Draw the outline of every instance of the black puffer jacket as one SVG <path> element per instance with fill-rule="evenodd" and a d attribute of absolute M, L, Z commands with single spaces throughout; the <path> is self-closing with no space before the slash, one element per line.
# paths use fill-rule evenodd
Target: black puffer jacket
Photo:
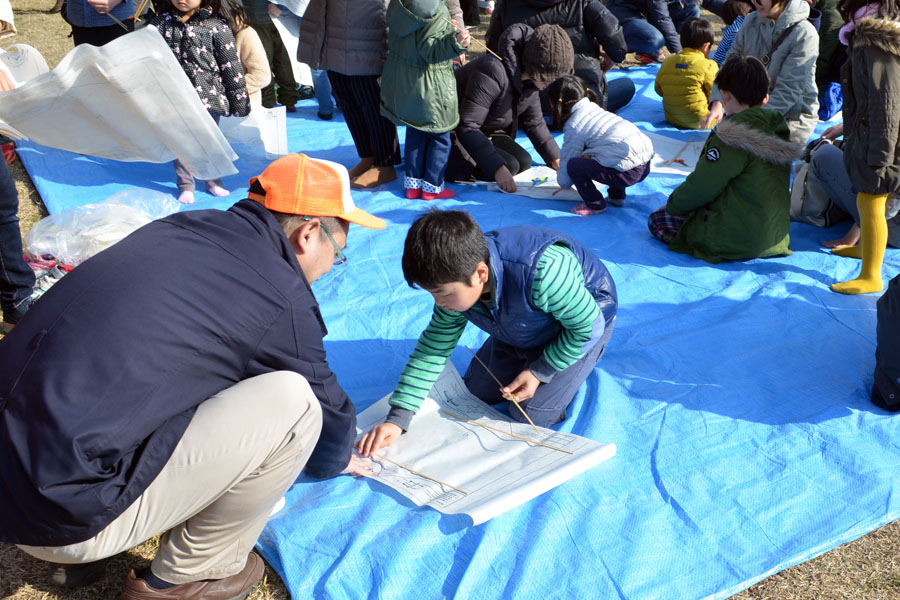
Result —
<path fill-rule="evenodd" d="M 496 52 L 500 37 L 507 27 L 519 22 L 535 28 L 542 24 L 556 24 L 562 27 L 570 37 L 575 51 L 574 69 L 576 74 L 586 81 L 587 86 L 598 91 L 601 106 L 605 107 L 607 84 L 598 52 L 600 45 L 613 61 L 620 62 L 626 57 L 627 49 L 622 28 L 615 16 L 608 10 L 600 0 L 498 0 L 486 36 L 487 46 Z"/>
<path fill-rule="evenodd" d="M 500 36 L 510 24 L 523 23 L 535 28 L 542 24 L 558 24 L 565 30 L 571 39 L 575 53 L 597 58 L 599 45 L 616 63 L 624 60 L 627 50 L 623 32 L 618 20 L 599 0 L 499 0 L 494 10 L 486 36 L 486 45 L 493 50 L 497 51 Z"/>
<path fill-rule="evenodd" d="M 517 24 L 508 28 L 500 38 L 497 52 L 503 58 L 502 62 L 492 55 L 487 54 L 459 69 L 456 74 L 460 121 L 455 133 L 457 142 L 484 173 L 492 173 L 505 164 L 489 139 L 490 135 L 502 133 L 515 138 L 518 126 L 522 128 L 546 163 L 559 158 L 560 151 L 543 118 L 538 90 L 529 83 L 523 85 L 519 63 L 525 43 L 535 30 L 525 24 Z"/>

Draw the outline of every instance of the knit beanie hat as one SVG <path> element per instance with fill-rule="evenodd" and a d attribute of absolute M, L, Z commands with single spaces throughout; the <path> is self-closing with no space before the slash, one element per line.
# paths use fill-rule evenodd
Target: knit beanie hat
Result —
<path fill-rule="evenodd" d="M 543 24 L 536 28 L 530 38 L 526 41 L 521 58 L 521 72 L 528 75 L 533 81 L 552 82 L 562 76 L 573 74 L 574 51 L 570 38 L 563 28 L 555 24 Z"/>

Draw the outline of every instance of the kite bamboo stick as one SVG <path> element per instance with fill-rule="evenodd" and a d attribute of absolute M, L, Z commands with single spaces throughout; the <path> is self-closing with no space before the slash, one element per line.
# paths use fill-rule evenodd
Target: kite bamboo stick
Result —
<path fill-rule="evenodd" d="M 694 140 L 694 138 L 690 138 L 681 148 L 672 159 L 663 162 L 658 166 L 666 166 L 675 162 L 684 151 Z"/>
<path fill-rule="evenodd" d="M 135 12 L 135 21 L 141 21 L 140 17 L 143 13 L 149 1 L 150 0 L 141 0 L 141 1 Z"/>
<path fill-rule="evenodd" d="M 483 49 L 497 58 L 502 61 L 502 58 L 497 54 L 491 50 L 482 42 L 478 39 L 473 36 L 470 36 L 470 43 L 474 42 L 480 45 Z M 452 25 L 456 31 L 462 31 L 463 28 L 460 27 L 451 20 L 444 17 L 444 20 Z"/>
<path fill-rule="evenodd" d="M 466 495 L 471 493 L 447 483 L 434 478 L 412 469 L 402 464 L 377 454 L 373 454 L 374 457 L 388 462 L 406 470 L 420 477 L 430 480 L 439 484 L 456 490 Z"/>
<path fill-rule="evenodd" d="M 460 415 L 441 409 L 440 412 L 441 412 L 455 418 L 466 422 L 475 425 L 498 432 L 503 434 L 523 441 L 572 455 L 574 455 L 573 451 L 566 450 L 558 447 L 542 443 L 532 439 L 521 436 L 472 420 L 466 418 Z"/>
<path fill-rule="evenodd" d="M 540 432 L 529 416 L 528 416 L 523 408 L 519 405 L 518 400 L 514 394 L 510 394 L 510 400 L 518 409 L 531 425 L 539 436 Z M 477 355 L 472 349 L 465 345 L 465 347 L 482 366 L 486 371 L 495 381 L 500 386 L 501 390 L 504 386 L 494 374 L 490 370 L 487 366 Z"/>
<path fill-rule="evenodd" d="M 128 31 L 128 27 L 120 20 L 111 14 L 112 13 L 107 12 L 106 15 L 107 16 L 120 26 L 127 31 Z"/>

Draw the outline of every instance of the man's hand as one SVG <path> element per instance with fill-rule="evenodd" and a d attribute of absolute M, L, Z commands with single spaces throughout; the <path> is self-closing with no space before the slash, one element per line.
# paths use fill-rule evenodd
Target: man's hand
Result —
<path fill-rule="evenodd" d="M 355 477 L 358 476 L 366 476 L 371 475 L 371 470 L 370 461 L 361 459 L 353 453 L 346 468 L 339 473 L 342 474 L 349 474 Z"/>
<path fill-rule="evenodd" d="M 515 182 L 512 175 L 506 165 L 503 165 L 495 171 L 495 180 L 501 190 L 510 193 L 515 193 L 517 189 Z"/>
<path fill-rule="evenodd" d="M 550 162 L 548 166 L 549 166 L 556 171 L 559 171 L 560 163 L 560 158 L 557 158 Z"/>
<path fill-rule="evenodd" d="M 528 368 L 522 372 L 509 384 L 501 389 L 501 392 L 505 398 L 517 402 L 522 402 L 533 397 L 537 389 L 541 382 L 533 374 Z"/>
<path fill-rule="evenodd" d="M 828 128 L 824 131 L 821 137 L 828 140 L 833 141 L 839 137 L 843 136 L 844 132 L 844 126 L 843 122 Z"/>
<path fill-rule="evenodd" d="M 607 53 L 603 49 L 600 45 L 598 56 L 601 62 L 601 68 L 604 73 L 608 73 L 615 65 L 615 63 Z"/>
<path fill-rule="evenodd" d="M 699 126 L 700 129 L 709 129 L 718 122 L 720 122 L 724 116 L 724 104 L 720 101 L 716 100 L 711 103 L 709 112 Z"/>
<path fill-rule="evenodd" d="M 392 423 L 384 423 L 374 427 L 372 430 L 363 435 L 356 445 L 356 447 L 362 457 L 367 458 L 372 456 L 374 452 L 383 447 L 389 446 L 396 442 L 403 432 L 402 428 Z"/>
<path fill-rule="evenodd" d="M 270 16 L 274 18 L 278 18 L 282 12 L 276 5 L 269 3 L 267 7 L 267 10 Z"/>
<path fill-rule="evenodd" d="M 0 92 L 10 91 L 15 88 L 13 81 L 9 77 L 6 72 L 0 69 Z"/>
<path fill-rule="evenodd" d="M 124 0 L 87 0 L 89 5 L 93 7 L 96 12 L 100 14 L 105 14 L 109 12 L 116 6 Z"/>

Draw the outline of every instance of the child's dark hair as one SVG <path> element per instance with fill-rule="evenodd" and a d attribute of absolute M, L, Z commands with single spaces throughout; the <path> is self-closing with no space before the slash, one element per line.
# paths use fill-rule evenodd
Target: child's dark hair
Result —
<path fill-rule="evenodd" d="M 680 42 L 683 47 L 697 49 L 701 49 L 704 44 L 712 44 L 715 40 L 715 33 L 712 23 L 704 19 L 698 18 L 693 18 L 685 21 L 680 30 Z"/>
<path fill-rule="evenodd" d="M 557 127 L 562 128 L 571 115 L 572 109 L 577 102 L 586 97 L 592 102 L 599 104 L 599 98 L 596 90 L 588 88 L 584 80 L 574 75 L 565 75 L 552 82 L 547 88 L 548 99 L 551 106 L 551 112 Z"/>
<path fill-rule="evenodd" d="M 849 22 L 858 9 L 871 3 L 871 0 L 839 0 L 837 7 L 845 22 Z M 889 19 L 895 20 L 900 19 L 900 1 L 896 0 L 882 0 L 880 3 L 879 16 Z"/>
<path fill-rule="evenodd" d="M 769 91 L 770 80 L 766 68 L 760 60 L 752 56 L 732 55 L 726 61 L 716 75 L 715 82 L 721 91 L 727 91 L 741 104 L 752 107 L 761 105 Z"/>
<path fill-rule="evenodd" d="M 419 286 L 429 291 L 445 284 L 459 282 L 470 285 L 472 276 L 480 262 L 489 262 L 488 244 L 479 226 L 468 213 L 460 211 L 444 211 L 433 209 L 414 221 L 407 234 L 401 263 L 405 279 L 410 287 Z"/>
<path fill-rule="evenodd" d="M 154 0 L 154 8 L 157 14 L 162 14 L 170 12 L 182 12 L 174 7 L 170 0 Z M 216 16 L 220 14 L 220 0 L 201 0 L 200 5 L 197 9 L 212 8 L 213 15 Z"/>
<path fill-rule="evenodd" d="M 724 3 L 720 13 L 720 16 L 726 25 L 731 25 L 736 21 L 738 17 L 745 17 L 754 10 L 752 5 L 742 0 L 729 0 Z"/>
<path fill-rule="evenodd" d="M 235 35 L 242 30 L 249 26 L 249 19 L 242 3 L 238 0 L 219 0 L 220 3 L 218 11 L 213 11 L 228 22 L 230 28 Z"/>

